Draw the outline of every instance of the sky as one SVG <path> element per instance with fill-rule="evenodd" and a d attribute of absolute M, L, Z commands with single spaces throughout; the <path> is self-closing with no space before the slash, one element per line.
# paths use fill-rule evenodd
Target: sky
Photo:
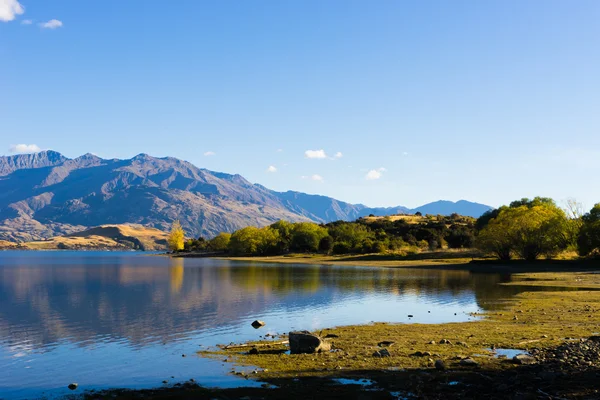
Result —
<path fill-rule="evenodd" d="M 0 155 L 52 149 L 72 158 L 90 152 L 106 158 L 130 158 L 140 153 L 181 158 L 211 170 L 238 174 L 277 191 L 298 190 L 371 206 L 417 206 L 432 201 L 465 199 L 498 207 L 520 197 L 549 196 L 560 202 L 573 197 L 589 208 L 600 201 L 600 3 L 596 0 L 560 1 L 548 0 L 428 1 L 278 0 L 244 1 L 0 0 Z"/>

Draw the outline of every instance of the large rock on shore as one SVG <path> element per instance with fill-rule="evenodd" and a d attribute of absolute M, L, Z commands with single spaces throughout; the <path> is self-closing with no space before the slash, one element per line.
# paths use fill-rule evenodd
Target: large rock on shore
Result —
<path fill-rule="evenodd" d="M 306 331 L 295 331 L 289 333 L 289 339 L 290 351 L 292 354 L 313 353 L 322 352 L 331 350 L 331 343 L 325 341 L 319 336 Z"/>

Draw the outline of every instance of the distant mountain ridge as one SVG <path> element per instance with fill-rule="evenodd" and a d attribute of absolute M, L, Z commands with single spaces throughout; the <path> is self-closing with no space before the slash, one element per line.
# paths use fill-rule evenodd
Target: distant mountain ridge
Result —
<path fill-rule="evenodd" d="M 466 201 L 452 202 L 443 201 L 431 203 L 414 209 L 404 207 L 372 208 L 359 204 L 351 204 L 328 197 L 291 191 L 277 192 L 258 184 L 252 184 L 242 176 L 210 171 L 172 157 L 157 158 L 142 153 L 128 160 L 105 159 L 89 154 L 70 159 L 54 151 L 44 151 L 39 153 L 0 157 L 0 240 L 23 241 L 38 240 L 76 232 L 96 226 L 108 224 L 139 224 L 167 231 L 173 219 L 180 219 L 185 230 L 192 236 L 212 236 L 222 231 L 233 231 L 249 225 L 264 226 L 277 220 L 327 222 L 338 220 L 352 220 L 372 214 L 380 216 L 399 213 L 450 214 L 455 212 L 463 215 L 478 216 L 492 207 Z"/>

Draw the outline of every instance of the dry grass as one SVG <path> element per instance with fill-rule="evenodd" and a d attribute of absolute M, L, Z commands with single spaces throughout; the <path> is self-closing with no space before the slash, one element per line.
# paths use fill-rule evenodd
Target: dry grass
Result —
<path fill-rule="evenodd" d="M 162 250 L 166 248 L 166 241 L 168 234 L 157 229 L 146 227 L 139 225 L 104 225 L 67 236 L 56 237 L 43 241 L 34 241 L 19 244 L 19 248 L 34 250 L 71 249 L 77 250 L 80 249 L 129 249 L 152 250 Z"/>
<path fill-rule="evenodd" d="M 425 223 L 431 220 L 424 216 L 408 215 L 388 215 L 390 216 L 385 216 L 363 217 L 362 219 L 368 222 L 371 222 L 382 219 L 388 220 L 394 222 L 399 220 L 403 220 L 410 224 L 414 224 Z M 438 221 L 437 217 L 433 217 L 432 221 Z"/>

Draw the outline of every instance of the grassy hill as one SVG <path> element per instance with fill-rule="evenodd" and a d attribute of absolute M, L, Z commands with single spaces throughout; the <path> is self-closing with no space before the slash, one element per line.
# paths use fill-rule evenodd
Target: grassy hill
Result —
<path fill-rule="evenodd" d="M 434 223 L 439 222 L 443 222 L 448 226 L 452 224 L 464 225 L 466 224 L 473 223 L 477 220 L 472 217 L 459 215 L 454 218 L 446 216 L 436 215 L 422 215 L 424 216 L 401 214 L 396 215 L 382 216 L 374 216 L 362 217 L 361 219 L 369 223 L 382 220 L 393 222 L 401 220 L 405 221 L 408 224 L 426 224 L 432 222 Z"/>
<path fill-rule="evenodd" d="M 101 249 L 146 250 L 144 251 L 161 250 L 167 249 L 167 238 L 168 234 L 160 230 L 139 225 L 103 225 L 91 229 L 65 236 L 54 237 L 47 240 L 26 242 L 17 244 L 3 241 L 0 242 L 0 248 L 9 249 L 14 248 L 34 250 L 42 250 L 65 249 L 79 250 L 86 249 L 90 250 Z"/>

